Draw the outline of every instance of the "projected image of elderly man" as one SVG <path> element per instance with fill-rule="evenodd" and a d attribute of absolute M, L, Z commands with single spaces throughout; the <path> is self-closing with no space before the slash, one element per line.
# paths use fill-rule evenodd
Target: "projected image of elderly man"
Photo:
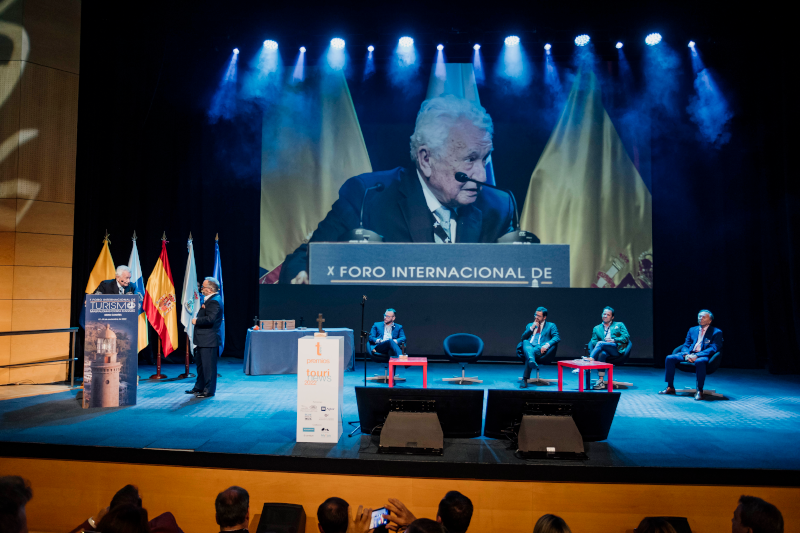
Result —
<path fill-rule="evenodd" d="M 412 169 L 401 168 L 364 174 L 351 178 L 340 188 L 338 200 L 310 238 L 310 242 L 333 242 L 341 240 L 348 232 L 359 227 L 361 205 L 366 190 L 380 183 L 386 187 L 382 192 L 368 191 L 363 207 L 363 227 L 381 235 L 386 242 L 427 243 L 492 243 L 513 230 L 513 210 L 508 196 L 469 181 L 461 183 L 454 176 L 460 172 L 479 182 L 486 182 L 486 162 L 493 149 L 493 126 L 491 118 L 483 107 L 466 100 L 449 95 L 426 100 L 422 105 L 417 117 L 415 130 L 410 140 Z M 283 262 L 280 283 L 308 283 L 308 244 L 303 244 Z"/>

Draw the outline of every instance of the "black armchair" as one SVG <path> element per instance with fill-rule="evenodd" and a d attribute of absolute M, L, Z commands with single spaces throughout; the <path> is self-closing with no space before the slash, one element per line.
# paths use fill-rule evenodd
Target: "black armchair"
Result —
<path fill-rule="evenodd" d="M 559 344 L 554 344 L 543 354 L 534 354 L 537 363 L 540 367 L 544 364 L 549 364 L 555 361 Z M 549 385 L 558 381 L 557 379 L 548 379 L 540 378 L 540 371 L 537 367 L 535 378 L 528 379 L 528 384 L 541 385 Z M 526 364 L 526 357 L 522 348 L 522 343 L 519 343 L 517 349 L 517 356 Z M 524 378 L 520 377 L 520 381 Z"/>
<path fill-rule="evenodd" d="M 388 353 L 386 354 L 379 353 L 375 351 L 375 345 L 367 341 L 367 349 L 370 359 L 375 362 L 384 364 L 384 375 L 377 374 L 372 377 L 367 378 L 367 380 L 380 382 L 388 384 L 389 379 L 388 372 L 388 363 L 391 357 Z M 402 352 L 405 356 L 406 345 L 406 341 L 398 343 L 402 350 Z M 406 378 L 395 375 L 393 379 L 395 382 L 400 381 L 405 381 Z"/>
<path fill-rule="evenodd" d="M 458 384 L 471 383 L 482 383 L 482 381 L 476 377 L 465 377 L 465 368 L 468 363 L 477 361 L 482 354 L 484 346 L 483 340 L 474 335 L 465 333 L 461 333 L 448 336 L 443 343 L 444 352 L 451 361 L 461 363 L 462 369 L 461 377 L 443 378 L 443 381 L 452 382 L 457 382 Z"/>
<path fill-rule="evenodd" d="M 632 349 L 632 343 L 630 340 L 627 346 L 623 353 L 618 356 L 609 356 L 605 362 L 614 365 L 615 367 L 622 366 L 629 360 Z M 634 383 L 617 381 L 613 381 L 613 388 L 628 387 L 632 387 Z M 584 347 L 585 356 L 586 354 L 587 358 L 589 354 L 588 343 Z M 600 370 L 598 372 L 601 378 L 605 375 L 604 371 Z"/>
<path fill-rule="evenodd" d="M 706 376 L 713 374 L 721 366 L 722 358 L 722 351 L 719 351 L 710 358 L 706 366 Z M 677 369 L 683 372 L 695 374 L 696 372 L 696 368 L 695 363 L 684 361 L 677 364 Z M 715 389 L 705 389 L 701 392 L 705 395 L 708 395 L 720 398 L 724 397 L 721 393 L 717 393 Z M 681 393 L 691 393 L 693 394 L 697 392 L 697 388 L 688 388 L 684 389 L 676 389 L 676 392 Z M 682 345 L 675 348 L 671 354 L 679 354 L 684 345 Z"/>

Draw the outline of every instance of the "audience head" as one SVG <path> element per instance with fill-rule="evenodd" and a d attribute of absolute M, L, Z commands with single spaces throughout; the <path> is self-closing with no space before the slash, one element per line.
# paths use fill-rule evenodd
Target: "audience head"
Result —
<path fill-rule="evenodd" d="M 147 511 L 141 507 L 131 503 L 122 503 L 110 509 L 96 525 L 96 530 L 103 533 L 150 533 Z"/>
<path fill-rule="evenodd" d="M 319 525 L 319 529 L 321 533 L 346 533 L 348 526 L 348 515 L 349 503 L 342 499 L 337 497 L 330 497 L 318 507 L 317 514 Z"/>
<path fill-rule="evenodd" d="M 420 518 L 412 522 L 405 531 L 405 533 L 448 533 L 442 523 L 426 518 Z"/>
<path fill-rule="evenodd" d="M 634 530 L 635 533 L 677 533 L 674 527 L 663 517 L 645 517 Z"/>
<path fill-rule="evenodd" d="M 25 507 L 32 497 L 32 490 L 29 482 L 18 476 L 4 476 L 0 478 L 0 533 L 28 533 L 27 520 Z"/>
<path fill-rule="evenodd" d="M 558 516 L 550 514 L 546 514 L 539 518 L 534 527 L 534 533 L 572 533 L 570 528 L 562 518 Z"/>
<path fill-rule="evenodd" d="M 757 497 L 743 495 L 740 498 L 732 520 L 732 533 L 783 533 L 784 529 L 784 522 L 781 512 L 773 505 Z"/>
<path fill-rule="evenodd" d="M 216 516 L 216 523 L 223 529 L 239 529 L 248 527 L 249 523 L 249 493 L 244 489 L 237 486 L 232 486 L 218 494 L 215 502 Z"/>
<path fill-rule="evenodd" d="M 112 499 L 108 509 L 110 509 L 122 504 L 131 504 L 142 508 L 142 500 L 137 487 L 129 484 L 124 487 L 117 492 Z"/>
<path fill-rule="evenodd" d="M 457 491 L 449 491 L 440 502 L 438 507 L 437 518 L 445 527 L 449 533 L 462 533 L 466 532 L 469 526 L 473 512 L 473 506 L 470 499 Z"/>

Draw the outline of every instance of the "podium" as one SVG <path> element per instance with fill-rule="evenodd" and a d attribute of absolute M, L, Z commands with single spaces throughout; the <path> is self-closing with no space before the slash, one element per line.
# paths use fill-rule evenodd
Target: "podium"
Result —
<path fill-rule="evenodd" d="M 306 336 L 298 339 L 297 390 L 297 419 L 296 442 L 337 443 L 342 433 L 342 411 L 344 364 L 344 337 L 322 337 Z"/>
<path fill-rule="evenodd" d="M 347 284 L 469 286 L 516 287 L 570 287 L 570 248 L 566 244 L 474 243 L 435 244 L 431 243 L 333 243 L 309 243 L 309 283 L 313 285 L 338 285 Z"/>
<path fill-rule="evenodd" d="M 138 316 L 141 311 L 141 304 L 137 294 L 126 295 L 85 295 L 85 341 L 83 395 L 83 408 L 96 407 L 114 407 L 137 404 L 138 353 Z"/>

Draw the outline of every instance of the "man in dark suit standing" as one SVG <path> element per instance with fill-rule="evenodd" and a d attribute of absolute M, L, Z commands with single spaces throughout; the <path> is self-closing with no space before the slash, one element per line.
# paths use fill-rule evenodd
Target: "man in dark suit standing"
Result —
<path fill-rule="evenodd" d="M 542 359 L 551 351 L 560 340 L 558 333 L 557 326 L 553 323 L 547 320 L 547 316 L 548 310 L 543 307 L 537 307 L 535 314 L 535 318 L 534 322 L 527 324 L 526 328 L 521 338 L 521 342 L 517 346 L 517 353 L 524 357 L 525 364 L 525 368 L 520 388 L 527 388 L 531 373 L 534 368 L 538 369 L 538 364 L 537 359 Z"/>
<path fill-rule="evenodd" d="M 392 170 L 364 174 L 348 179 L 339 191 L 339 198 L 311 237 L 309 242 L 337 242 L 350 231 L 360 227 L 360 216 L 363 201 L 363 227 L 380 234 L 385 242 L 422 243 L 492 243 L 513 230 L 513 208 L 508 194 L 481 187 L 475 182 L 457 182 L 455 174 L 461 172 L 479 182 L 487 182 L 485 166 L 492 149 L 493 123 L 485 108 L 466 100 L 449 95 L 428 100 L 422 103 L 411 140 L 411 158 L 415 166 L 407 170 L 399 167 Z M 280 275 L 280 283 L 308 284 L 308 244 L 303 244 L 284 260 Z M 384 192 L 366 191 L 379 183 L 385 186 Z"/>
<path fill-rule="evenodd" d="M 204 302 L 196 317 L 192 322 L 195 326 L 193 340 L 195 346 L 195 357 L 197 369 L 197 379 L 193 389 L 184 391 L 188 394 L 195 394 L 197 398 L 207 398 L 215 395 L 217 376 L 217 361 L 219 354 L 219 347 L 222 343 L 221 330 L 223 315 L 223 304 L 219 295 L 219 281 L 212 277 L 208 277 L 203 281 L 201 291 L 204 297 Z"/>
<path fill-rule="evenodd" d="M 93 294 L 134 294 L 134 287 L 130 285 L 131 275 L 131 271 L 129 267 L 125 265 L 120 265 L 116 270 L 115 279 L 102 281 L 95 290 Z"/>
<path fill-rule="evenodd" d="M 698 312 L 698 326 L 692 328 L 688 331 L 685 342 L 679 353 L 668 356 L 665 361 L 666 370 L 665 377 L 667 388 L 659 392 L 659 394 L 676 394 L 673 381 L 677 364 L 684 361 L 695 363 L 696 378 L 697 382 L 695 400 L 703 400 L 703 389 L 707 364 L 713 355 L 722 350 L 723 342 L 723 335 L 721 329 L 711 326 L 714 316 L 710 311 L 705 309 Z"/>

